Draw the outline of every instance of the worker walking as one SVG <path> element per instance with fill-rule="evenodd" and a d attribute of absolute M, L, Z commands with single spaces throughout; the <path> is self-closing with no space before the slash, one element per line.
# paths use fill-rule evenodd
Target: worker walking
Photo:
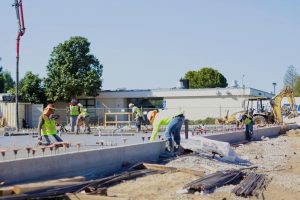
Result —
<path fill-rule="evenodd" d="M 129 103 L 129 108 L 133 109 L 132 110 L 133 118 L 136 122 L 136 123 L 137 130 L 136 131 L 137 133 L 141 131 L 141 126 L 144 120 L 144 116 L 142 112 L 141 113 L 141 109 L 136 106 L 132 103 Z"/>
<path fill-rule="evenodd" d="M 80 129 L 80 125 L 84 124 L 84 132 L 88 131 L 87 132 L 89 135 L 91 132 L 89 124 L 89 115 L 86 108 L 84 108 L 82 104 L 78 103 L 78 105 L 80 109 L 80 113 L 77 118 L 76 126 L 77 126 L 76 134 L 79 134 Z"/>
<path fill-rule="evenodd" d="M 236 116 L 236 118 L 241 124 L 240 128 L 241 126 L 242 128 L 244 124 L 245 126 L 245 131 L 246 139 L 250 142 L 252 139 L 253 132 L 253 128 L 254 122 L 252 117 L 246 113 L 240 114 L 242 113 L 238 113 Z"/>
<path fill-rule="evenodd" d="M 71 132 L 74 132 L 74 127 L 76 126 L 77 118 L 80 113 L 80 109 L 78 105 L 77 106 L 77 101 L 76 99 L 72 99 L 71 103 L 69 105 L 69 109 L 67 111 L 70 115 L 70 122 L 71 128 Z"/>
<path fill-rule="evenodd" d="M 171 153 L 175 152 L 182 153 L 184 149 L 180 146 L 180 141 L 181 139 L 180 134 L 181 128 L 185 119 L 183 111 L 179 111 L 173 112 L 167 110 L 163 110 L 159 112 L 155 110 L 148 112 L 147 117 L 151 125 L 152 124 L 153 125 L 153 129 L 150 141 L 153 142 L 157 136 L 158 133 L 161 126 L 164 125 L 166 126 L 165 134 L 166 146 L 166 151 Z M 173 138 L 174 138 L 175 144 L 174 146 Z M 175 145 L 175 150 L 174 148 Z"/>
<path fill-rule="evenodd" d="M 54 104 L 48 104 L 46 108 L 44 110 L 42 115 L 40 116 L 39 121 L 38 128 L 39 140 L 39 144 L 42 145 L 49 145 L 53 143 L 50 139 L 49 137 L 53 137 L 54 138 L 56 142 L 63 142 L 63 140 L 57 135 L 56 124 L 56 120 L 58 117 L 58 115 L 54 115 L 55 109 L 53 105 Z"/>

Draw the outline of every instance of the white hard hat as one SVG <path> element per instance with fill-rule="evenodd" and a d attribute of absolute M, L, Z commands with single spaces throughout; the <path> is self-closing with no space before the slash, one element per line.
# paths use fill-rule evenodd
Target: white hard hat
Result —
<path fill-rule="evenodd" d="M 237 113 L 236 115 L 236 119 L 239 121 L 243 120 L 242 119 L 242 114 L 241 113 Z"/>
<path fill-rule="evenodd" d="M 80 107 L 82 107 L 84 106 L 80 103 L 76 104 Z"/>
<path fill-rule="evenodd" d="M 128 107 L 131 108 L 135 105 L 133 103 L 129 103 Z"/>

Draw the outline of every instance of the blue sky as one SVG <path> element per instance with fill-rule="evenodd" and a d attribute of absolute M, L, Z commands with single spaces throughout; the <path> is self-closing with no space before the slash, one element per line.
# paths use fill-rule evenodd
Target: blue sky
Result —
<path fill-rule="evenodd" d="M 23 0 L 25 18 L 26 32 L 21 41 L 20 64 L 20 78 L 24 75 L 26 71 L 32 71 L 43 77 L 46 75 L 46 66 L 53 47 L 73 36 L 85 36 L 91 43 L 91 53 L 95 55 L 104 66 L 103 79 L 103 89 L 128 88 L 126 89 L 168 88 L 177 86 L 178 81 L 188 70 L 197 70 L 205 66 L 210 66 L 220 71 L 230 83 L 237 79 L 240 84 L 245 73 L 244 82 L 246 86 L 264 90 L 269 92 L 273 90 L 272 82 L 278 82 L 277 91 L 283 87 L 283 77 L 288 65 L 294 65 L 299 73 L 300 61 L 300 1 L 264 0 L 266 1 L 202 0 L 153 0 L 149 1 L 133 0 L 38 0 Z M 0 49 L 1 65 L 15 76 L 15 41 L 17 29 L 15 10 L 11 6 L 14 0 L 0 0 Z"/>

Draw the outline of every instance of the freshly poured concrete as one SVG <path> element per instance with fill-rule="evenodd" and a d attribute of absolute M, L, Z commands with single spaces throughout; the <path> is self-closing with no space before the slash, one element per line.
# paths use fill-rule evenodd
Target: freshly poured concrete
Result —
<path fill-rule="evenodd" d="M 112 147 L 104 149 L 90 150 L 82 151 L 74 153 L 61 154 L 54 156 L 48 156 L 25 159 L 21 159 L 13 161 L 6 161 L 0 162 L 0 180 L 5 182 L 7 184 L 21 183 L 22 182 L 47 179 L 76 176 L 81 175 L 91 178 L 103 177 L 104 176 L 115 172 L 121 169 L 123 165 L 134 164 L 138 162 L 151 161 L 156 161 L 159 159 L 159 155 L 164 151 L 165 142 L 161 141 L 159 142 L 139 144 L 117 147 Z"/>

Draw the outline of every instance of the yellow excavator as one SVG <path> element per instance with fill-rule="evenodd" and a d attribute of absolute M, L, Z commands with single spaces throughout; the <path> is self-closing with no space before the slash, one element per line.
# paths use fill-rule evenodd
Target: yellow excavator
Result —
<path fill-rule="evenodd" d="M 274 116 L 275 123 L 282 124 L 283 122 L 282 112 L 285 112 L 287 118 L 294 118 L 298 116 L 298 113 L 296 109 L 296 105 L 295 100 L 292 89 L 287 85 L 283 88 L 283 90 L 274 97 L 272 99 L 270 102 Z M 287 107 L 281 107 L 282 98 L 286 97 L 290 105 L 290 106 L 289 110 Z"/>
<path fill-rule="evenodd" d="M 233 115 L 228 116 L 228 110 L 226 115 L 223 119 L 218 117 L 215 121 L 215 124 L 237 124 L 236 117 L 235 117 L 237 113 L 247 113 L 252 116 L 255 123 L 256 124 L 260 125 L 278 123 L 276 124 L 282 124 L 283 122 L 282 112 L 289 118 L 294 118 L 298 116 L 295 105 L 295 100 L 292 89 L 288 86 L 285 86 L 276 96 L 272 98 L 262 97 L 252 97 L 248 99 L 247 104 L 247 108 L 245 111 L 241 111 L 231 114 Z M 281 107 L 281 102 L 284 97 L 286 97 L 290 105 L 290 109 L 285 106 Z M 271 109 L 267 109 L 265 106 L 270 103 Z M 257 106 L 254 108 L 254 104 Z"/>

